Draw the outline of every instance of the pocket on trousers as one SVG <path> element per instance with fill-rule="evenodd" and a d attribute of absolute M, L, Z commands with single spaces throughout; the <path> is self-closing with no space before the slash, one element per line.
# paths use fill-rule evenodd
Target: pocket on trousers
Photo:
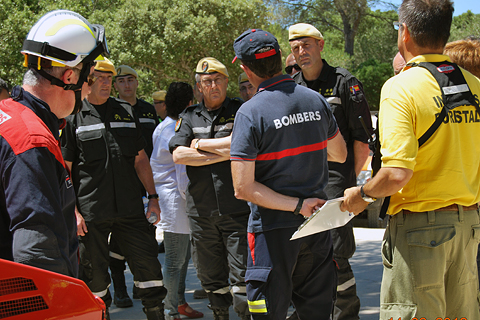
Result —
<path fill-rule="evenodd" d="M 480 243 L 480 225 L 475 225 L 473 226 L 472 227 L 473 234 L 473 238 L 476 242 Z"/>
<path fill-rule="evenodd" d="M 389 238 L 382 240 L 382 245 L 381 252 L 383 264 L 386 268 L 390 268 L 389 269 L 393 267 L 393 250 L 392 245 Z"/>
<path fill-rule="evenodd" d="M 417 308 L 416 305 L 410 304 L 381 304 L 380 309 L 380 320 L 401 319 L 413 319 L 416 313 Z"/>
<path fill-rule="evenodd" d="M 414 229 L 407 232 L 407 241 L 410 257 L 408 264 L 410 265 L 414 281 L 414 286 L 418 288 L 427 287 L 437 287 L 442 286 L 444 275 L 443 269 L 429 268 L 428 266 L 437 262 L 435 261 L 446 261 L 448 252 L 445 247 L 446 243 L 450 241 L 455 237 L 456 233 L 455 227 L 452 225 L 450 226 L 435 226 L 424 228 Z"/>
<path fill-rule="evenodd" d="M 260 268 L 248 268 L 245 275 L 245 280 L 247 284 L 247 296 L 249 309 L 250 313 L 255 314 L 268 314 L 268 303 L 264 293 L 268 279 L 271 269 L 269 268 Z"/>

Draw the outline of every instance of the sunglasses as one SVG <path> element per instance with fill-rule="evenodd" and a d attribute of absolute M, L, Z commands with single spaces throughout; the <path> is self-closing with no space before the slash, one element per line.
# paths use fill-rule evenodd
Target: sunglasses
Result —
<path fill-rule="evenodd" d="M 296 71 L 301 71 L 301 69 L 298 64 L 293 64 L 295 65 L 290 65 L 286 67 L 285 66 L 285 71 L 287 74 L 291 74 L 293 69 L 298 70 Z"/>

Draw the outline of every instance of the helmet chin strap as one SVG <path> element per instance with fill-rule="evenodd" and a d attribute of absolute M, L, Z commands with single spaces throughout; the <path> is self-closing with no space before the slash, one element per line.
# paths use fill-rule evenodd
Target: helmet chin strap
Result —
<path fill-rule="evenodd" d="M 81 92 L 81 88 L 80 90 L 74 91 L 75 95 L 75 105 L 73 110 L 71 114 L 73 115 L 77 113 L 81 110 L 83 103 L 82 105 Z"/>
<path fill-rule="evenodd" d="M 40 69 L 38 65 L 38 57 L 34 56 L 28 56 L 28 67 L 36 70 L 40 75 L 49 80 L 51 84 L 61 87 L 65 90 L 70 90 L 74 91 L 75 97 L 75 104 L 73 109 L 72 114 L 75 114 L 79 112 L 82 106 L 82 101 L 81 97 L 82 87 L 84 83 L 85 83 L 90 72 L 91 67 L 94 65 L 94 62 L 85 62 L 80 72 L 79 78 L 76 84 L 67 84 L 55 77 L 49 74 L 40 67 Z"/>

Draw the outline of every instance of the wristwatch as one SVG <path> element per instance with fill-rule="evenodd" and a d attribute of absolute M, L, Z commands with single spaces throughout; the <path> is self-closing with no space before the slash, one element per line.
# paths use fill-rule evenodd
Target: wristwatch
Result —
<path fill-rule="evenodd" d="M 159 199 L 159 195 L 156 193 L 154 194 L 149 194 L 147 198 L 150 200 L 151 199 L 157 199 L 157 200 Z"/>
<path fill-rule="evenodd" d="M 197 139 L 194 146 L 196 150 L 197 148 L 197 151 L 199 147 L 199 143 L 200 139 Z"/>
<path fill-rule="evenodd" d="M 365 194 L 364 190 L 363 189 L 364 185 L 363 184 L 360 188 L 360 193 L 363 200 L 367 202 L 371 203 L 377 200 L 376 199 L 376 198 L 371 197 Z"/>

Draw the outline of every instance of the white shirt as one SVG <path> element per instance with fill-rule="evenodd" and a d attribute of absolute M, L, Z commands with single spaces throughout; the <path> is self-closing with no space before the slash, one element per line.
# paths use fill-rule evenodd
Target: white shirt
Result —
<path fill-rule="evenodd" d="M 186 202 L 185 193 L 188 182 L 185 165 L 175 164 L 168 145 L 170 140 L 174 135 L 175 120 L 167 116 L 157 127 L 154 132 L 152 137 L 153 143 L 153 151 L 150 160 L 156 191 L 159 196 L 159 201 L 161 212 L 161 220 L 158 226 L 164 231 L 182 234 L 190 234 L 188 218 L 186 212 Z"/>

